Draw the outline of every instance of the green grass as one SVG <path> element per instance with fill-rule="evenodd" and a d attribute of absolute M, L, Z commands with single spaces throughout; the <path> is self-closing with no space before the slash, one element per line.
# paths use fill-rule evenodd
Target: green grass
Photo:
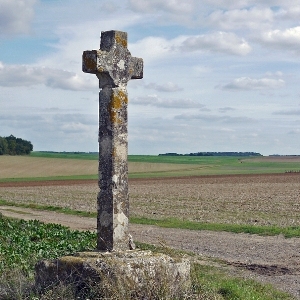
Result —
<path fill-rule="evenodd" d="M 239 159 L 241 159 L 241 157 L 237 157 L 225 156 L 224 157 L 208 156 L 203 157 L 199 156 L 165 156 L 143 155 L 129 155 L 128 157 L 128 161 L 133 162 L 159 163 L 180 164 L 197 164 L 202 165 L 200 164 L 206 165 L 206 164 L 210 165 L 219 164 L 226 164 L 234 162 Z"/>
<path fill-rule="evenodd" d="M 176 171 L 153 171 L 130 173 L 128 177 L 133 178 L 167 177 L 180 176 L 190 176 L 197 175 L 195 176 L 208 175 L 223 175 L 246 174 L 261 174 L 284 173 L 288 171 L 296 172 L 300 170 L 300 162 L 283 162 L 256 160 L 263 157 L 234 157 L 230 156 L 226 157 L 209 156 L 205 157 L 189 156 L 150 156 L 134 155 L 128 157 L 128 162 L 158 163 L 179 164 L 190 165 L 191 167 Z"/>
<path fill-rule="evenodd" d="M 255 234 L 263 236 L 274 236 L 282 234 L 287 238 L 296 237 L 300 237 L 300 226 L 290 227 L 266 226 L 243 225 L 239 224 L 221 224 L 207 223 L 203 223 L 181 220 L 173 218 L 160 220 L 143 218 L 131 217 L 129 222 L 137 224 L 154 225 L 166 228 L 173 228 L 195 230 L 223 231 L 235 233 L 244 233 Z"/>
<path fill-rule="evenodd" d="M 71 180 L 96 180 L 98 179 L 98 175 L 74 175 L 70 176 L 57 176 L 37 177 L 30 177 L 10 178 L 4 178 L 0 179 L 0 183 L 3 182 L 31 182 L 48 181 L 52 181 Z"/>
<path fill-rule="evenodd" d="M 32 157 L 52 158 L 77 159 L 92 160 L 98 160 L 98 154 L 90 153 L 85 153 L 77 152 L 79 153 L 73 152 L 46 152 L 34 151 L 30 153 L 31 158 Z"/>
<path fill-rule="evenodd" d="M 41 205 L 33 203 L 28 204 L 24 203 L 15 203 L 0 199 L 0 205 L 6 206 L 17 207 L 29 208 L 37 210 L 50 211 L 72 215 L 77 215 L 83 217 L 97 217 L 97 213 L 95 212 L 91 213 L 91 212 L 74 210 L 69 209 L 71 208 L 54 206 L 48 205 L 50 206 Z"/>
<path fill-rule="evenodd" d="M 246 299 L 265 300 L 277 300 L 292 299 L 292 297 L 285 293 L 277 291 L 270 285 L 264 285 L 259 283 L 254 280 L 246 280 L 239 278 L 230 276 L 225 272 L 216 267 L 199 265 L 200 264 L 194 264 L 192 272 L 193 272 L 195 288 L 200 294 L 205 294 L 209 297 L 211 295 L 218 295 L 222 297 L 216 299 L 233 300 L 242 300 Z"/>
<path fill-rule="evenodd" d="M 163 219 L 162 220 L 133 217 L 131 217 L 130 222 L 135 224 L 154 225 L 166 228 L 173 228 L 195 230 L 223 231 L 235 233 L 244 233 L 255 234 L 263 236 L 274 236 L 282 234 L 287 238 L 300 237 L 300 226 L 290 227 L 266 226 L 243 225 L 239 224 L 225 224 L 203 223 L 181 220 L 175 218 Z M 68 208 L 53 206 L 46 206 L 32 203 L 30 204 L 16 203 L 3 200 L 0 199 L 0 205 L 10 206 L 15 207 L 21 207 L 47 211 L 53 211 L 66 214 L 82 216 L 83 217 L 92 217 L 97 218 L 97 212 L 89 213 L 91 212 L 72 210 Z"/>

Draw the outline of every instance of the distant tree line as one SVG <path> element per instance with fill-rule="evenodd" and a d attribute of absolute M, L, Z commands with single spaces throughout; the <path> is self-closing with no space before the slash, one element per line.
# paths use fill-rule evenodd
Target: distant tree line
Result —
<path fill-rule="evenodd" d="M 31 142 L 29 141 L 24 140 L 20 138 L 17 138 L 12 135 L 11 135 L 7 137 L 0 137 L 0 155 L 22 155 L 29 154 L 33 150 L 33 146 Z"/>
<path fill-rule="evenodd" d="M 159 154 L 159 156 L 263 156 L 259 153 L 253 152 L 196 152 L 198 153 L 181 154 L 175 153 L 171 153 Z"/>

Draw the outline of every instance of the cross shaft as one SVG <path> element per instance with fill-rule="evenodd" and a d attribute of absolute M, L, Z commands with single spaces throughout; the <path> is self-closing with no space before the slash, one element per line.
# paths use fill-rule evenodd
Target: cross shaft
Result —
<path fill-rule="evenodd" d="M 128 231 L 129 209 L 128 180 L 128 172 L 127 151 L 128 153 L 127 112 L 128 98 L 126 89 L 127 83 L 130 79 L 141 79 L 143 76 L 143 60 L 140 58 L 132 57 L 127 47 L 127 33 L 119 31 L 107 31 L 101 33 L 101 39 L 100 50 L 89 50 L 83 52 L 83 63 L 82 68 L 83 72 L 95 74 L 98 78 L 100 91 L 99 96 L 99 177 L 98 181 L 100 190 L 98 194 L 97 201 L 98 212 L 97 217 L 97 249 L 107 251 L 132 249 L 134 246 Z"/>

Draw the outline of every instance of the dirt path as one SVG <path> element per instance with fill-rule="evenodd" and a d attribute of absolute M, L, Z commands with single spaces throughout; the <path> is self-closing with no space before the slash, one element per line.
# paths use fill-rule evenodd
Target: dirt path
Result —
<path fill-rule="evenodd" d="M 198 231 L 160 228 L 155 226 L 150 226 L 131 224 L 130 231 L 135 239 L 141 242 L 156 244 L 162 244 L 172 247 L 193 252 L 203 257 L 204 259 L 208 257 L 221 259 L 234 269 L 234 273 L 253 278 L 266 283 L 270 283 L 274 285 L 278 288 L 292 294 L 298 299 L 300 299 L 300 238 L 285 239 L 283 236 L 267 237 L 263 237 L 255 235 L 243 234 L 236 234 L 224 232 Z M 26 220 L 37 219 L 47 223 L 59 223 L 73 229 L 84 230 L 96 230 L 96 223 L 94 218 L 88 218 L 46 211 L 40 211 L 29 209 L 6 206 L 0 206 L 0 211 L 3 215 L 16 218 L 21 218 Z"/>

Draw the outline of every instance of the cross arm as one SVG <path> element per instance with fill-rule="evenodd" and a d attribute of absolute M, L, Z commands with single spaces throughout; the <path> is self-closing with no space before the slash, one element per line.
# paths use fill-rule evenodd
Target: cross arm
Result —
<path fill-rule="evenodd" d="M 99 65 L 98 62 L 98 57 L 105 56 L 105 53 L 102 53 L 105 51 L 97 50 L 86 50 L 88 51 L 84 51 L 82 57 L 82 71 L 86 73 L 90 73 L 95 74 L 103 72 L 103 71 Z"/>
<path fill-rule="evenodd" d="M 143 58 L 131 57 L 132 71 L 131 75 L 131 79 L 142 79 L 143 77 Z"/>

